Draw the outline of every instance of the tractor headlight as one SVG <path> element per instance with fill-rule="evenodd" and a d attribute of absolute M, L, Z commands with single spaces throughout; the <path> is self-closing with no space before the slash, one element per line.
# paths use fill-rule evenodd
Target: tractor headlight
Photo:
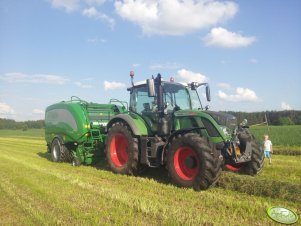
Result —
<path fill-rule="evenodd" d="M 247 119 L 245 119 L 241 122 L 241 126 L 247 126 L 248 122 Z"/>
<path fill-rule="evenodd" d="M 221 126 L 221 128 L 223 132 L 225 135 L 226 136 L 230 136 L 231 134 L 231 132 L 229 128 L 225 126 Z"/>

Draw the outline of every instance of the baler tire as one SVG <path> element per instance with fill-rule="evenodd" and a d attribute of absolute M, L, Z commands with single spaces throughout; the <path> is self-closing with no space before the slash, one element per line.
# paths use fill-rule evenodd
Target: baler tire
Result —
<path fill-rule="evenodd" d="M 138 139 L 134 137 L 132 132 L 126 124 L 122 122 L 115 122 L 109 129 L 106 146 L 106 158 L 110 169 L 115 173 L 119 174 L 134 175 L 138 175 L 139 161 L 139 154 Z"/>
<path fill-rule="evenodd" d="M 70 162 L 72 158 L 71 154 L 68 148 L 63 144 L 62 140 L 57 137 L 52 141 L 51 146 L 51 157 L 53 162 Z"/>
<path fill-rule="evenodd" d="M 174 184 L 180 187 L 193 187 L 194 190 L 204 190 L 215 185 L 217 182 L 221 174 L 222 157 L 213 144 L 208 141 L 208 139 L 202 137 L 198 134 L 190 133 L 185 134 L 176 136 L 172 141 L 167 154 L 167 168 L 170 176 Z"/>
<path fill-rule="evenodd" d="M 72 166 L 77 167 L 81 165 L 81 162 L 79 158 L 75 157 L 73 157 L 72 162 Z"/>

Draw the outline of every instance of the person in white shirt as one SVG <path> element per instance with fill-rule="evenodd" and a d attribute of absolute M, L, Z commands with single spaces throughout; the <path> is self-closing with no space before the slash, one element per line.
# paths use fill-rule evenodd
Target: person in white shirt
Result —
<path fill-rule="evenodd" d="M 264 150 L 264 156 L 267 158 L 269 158 L 269 164 L 272 164 L 271 153 L 273 153 L 272 146 L 272 142 L 269 140 L 269 136 L 268 135 L 264 135 L 264 144 L 263 142 Z"/>

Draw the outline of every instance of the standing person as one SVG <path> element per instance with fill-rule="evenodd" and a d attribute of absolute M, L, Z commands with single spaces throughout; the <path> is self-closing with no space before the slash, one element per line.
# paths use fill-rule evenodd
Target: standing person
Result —
<path fill-rule="evenodd" d="M 269 136 L 268 135 L 264 135 L 264 156 L 267 158 L 269 158 L 269 164 L 272 164 L 271 153 L 273 153 L 272 147 L 272 143 L 269 139 Z"/>

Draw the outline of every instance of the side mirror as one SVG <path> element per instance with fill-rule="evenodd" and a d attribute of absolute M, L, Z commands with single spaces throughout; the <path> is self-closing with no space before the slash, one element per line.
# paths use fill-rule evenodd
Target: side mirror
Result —
<path fill-rule="evenodd" d="M 154 79 L 147 79 L 148 94 L 149 97 L 155 97 L 155 88 Z"/>
<path fill-rule="evenodd" d="M 206 87 L 206 97 L 208 102 L 210 102 L 211 101 L 210 88 L 208 84 Z"/>

